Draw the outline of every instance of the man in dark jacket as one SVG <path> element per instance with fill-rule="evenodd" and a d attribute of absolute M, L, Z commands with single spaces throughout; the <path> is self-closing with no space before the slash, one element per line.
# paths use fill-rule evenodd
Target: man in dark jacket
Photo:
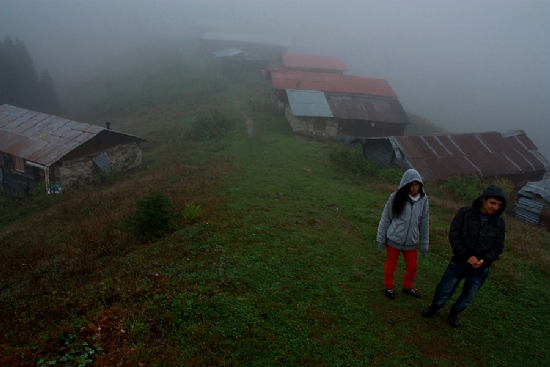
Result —
<path fill-rule="evenodd" d="M 451 308 L 448 317 L 450 325 L 454 327 L 459 327 L 458 316 L 470 303 L 487 278 L 491 264 L 498 259 L 503 250 L 505 234 L 505 222 L 502 214 L 506 207 L 505 195 L 500 187 L 492 185 L 485 189 L 481 195 L 474 201 L 472 205 L 461 208 L 451 223 L 449 234 L 449 241 L 453 252 L 453 256 L 436 289 L 431 305 L 422 311 L 423 317 L 431 317 L 441 308 L 454 293 L 461 281 L 465 280 L 461 294 Z"/>

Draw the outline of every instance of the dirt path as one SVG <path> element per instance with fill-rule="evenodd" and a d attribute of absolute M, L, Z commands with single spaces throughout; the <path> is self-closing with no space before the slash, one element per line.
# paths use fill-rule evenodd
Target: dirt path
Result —
<path fill-rule="evenodd" d="M 245 122 L 247 130 L 247 132 L 249 136 L 253 136 L 256 132 L 255 124 L 253 120 L 247 115 L 245 114 L 239 104 L 235 103 L 235 106 L 238 111 L 242 113 L 243 117 L 245 118 Z"/>
<path fill-rule="evenodd" d="M 243 115 L 245 119 L 245 123 L 247 128 L 247 132 L 249 136 L 253 136 L 255 133 L 255 124 L 253 120 L 250 117 L 243 113 Z"/>

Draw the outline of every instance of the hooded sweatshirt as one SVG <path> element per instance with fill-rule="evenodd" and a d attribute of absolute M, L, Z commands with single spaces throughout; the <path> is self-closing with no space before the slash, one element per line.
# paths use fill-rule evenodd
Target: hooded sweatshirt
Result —
<path fill-rule="evenodd" d="M 385 244 L 401 250 L 411 250 L 416 249 L 417 243 L 420 242 L 420 247 L 423 258 L 427 256 L 429 244 L 429 207 L 428 198 L 423 189 L 423 182 L 419 173 L 413 169 L 409 169 L 404 173 L 397 190 L 416 180 L 420 183 L 419 196 L 418 200 L 407 200 L 402 212 L 398 217 L 394 217 L 392 213 L 392 205 L 396 192 L 391 194 L 385 206 L 379 223 L 377 237 L 377 241 L 379 249 L 385 249 Z"/>
<path fill-rule="evenodd" d="M 501 188 L 492 184 L 486 188 L 480 196 L 473 201 L 472 205 L 461 208 L 452 221 L 449 233 L 449 241 L 453 251 L 452 262 L 463 267 L 471 268 L 467 261 L 471 256 L 475 256 L 479 259 L 485 260 L 482 267 L 486 268 L 490 267 L 493 262 L 497 260 L 504 248 L 505 230 L 505 222 L 502 216 L 506 207 L 506 198 Z M 482 220 L 482 214 L 480 210 L 482 204 L 482 198 L 489 198 L 494 197 L 502 202 L 500 209 L 488 218 L 485 224 Z"/>

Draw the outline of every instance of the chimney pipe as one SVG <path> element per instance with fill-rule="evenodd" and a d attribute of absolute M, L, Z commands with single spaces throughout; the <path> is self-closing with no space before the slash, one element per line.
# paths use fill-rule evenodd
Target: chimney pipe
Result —
<path fill-rule="evenodd" d="M 105 123 L 106 125 L 108 130 L 110 130 L 110 128 L 111 122 L 107 122 Z"/>

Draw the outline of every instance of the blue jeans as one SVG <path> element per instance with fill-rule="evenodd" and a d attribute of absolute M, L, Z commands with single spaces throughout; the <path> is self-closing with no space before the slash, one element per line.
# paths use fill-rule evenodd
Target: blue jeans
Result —
<path fill-rule="evenodd" d="M 462 280 L 465 279 L 461 294 L 449 311 L 452 313 L 457 314 L 461 312 L 472 302 L 474 297 L 487 278 L 489 272 L 489 268 L 464 268 L 452 262 L 450 262 L 436 289 L 432 303 L 436 308 L 441 308 L 454 293 Z"/>

